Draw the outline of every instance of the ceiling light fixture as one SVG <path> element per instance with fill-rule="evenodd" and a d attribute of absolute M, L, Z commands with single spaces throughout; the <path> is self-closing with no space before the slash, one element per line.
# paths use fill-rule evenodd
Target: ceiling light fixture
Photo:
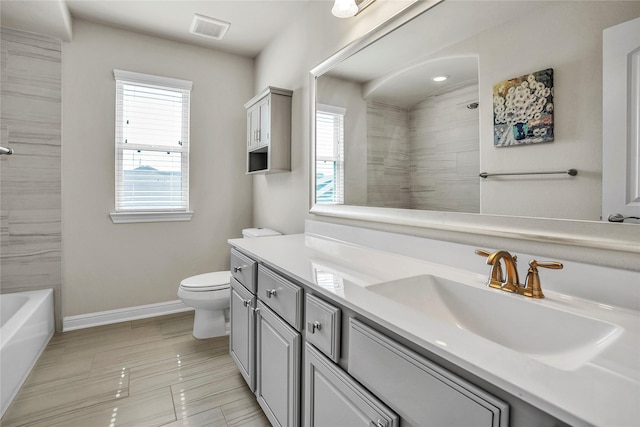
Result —
<path fill-rule="evenodd" d="M 355 16 L 363 10 L 368 6 L 376 0 L 336 0 L 332 9 L 332 14 L 339 18 L 349 18 Z"/>
<path fill-rule="evenodd" d="M 436 76 L 432 77 L 432 80 L 435 82 L 441 82 L 445 81 L 450 77 L 447 75 L 439 75 L 441 76 Z"/>

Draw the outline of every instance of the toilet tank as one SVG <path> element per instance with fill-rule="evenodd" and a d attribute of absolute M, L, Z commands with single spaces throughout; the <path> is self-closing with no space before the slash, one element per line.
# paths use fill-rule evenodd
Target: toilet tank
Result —
<path fill-rule="evenodd" d="M 251 238 L 271 236 L 281 235 L 281 233 L 271 229 L 257 227 L 259 228 L 248 228 L 242 230 L 243 238 Z"/>

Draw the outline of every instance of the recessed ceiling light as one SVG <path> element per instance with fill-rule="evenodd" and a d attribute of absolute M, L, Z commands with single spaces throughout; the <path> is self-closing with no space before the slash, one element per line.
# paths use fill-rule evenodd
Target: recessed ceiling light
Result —
<path fill-rule="evenodd" d="M 441 76 L 436 76 L 432 77 L 432 80 L 436 82 L 442 82 L 448 79 L 450 77 L 447 75 L 439 75 Z"/>

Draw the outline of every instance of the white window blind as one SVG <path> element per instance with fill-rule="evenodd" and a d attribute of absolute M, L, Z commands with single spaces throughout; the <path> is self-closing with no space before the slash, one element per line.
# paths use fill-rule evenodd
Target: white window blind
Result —
<path fill-rule="evenodd" d="M 115 212 L 187 212 L 189 208 L 189 140 L 190 94 L 192 82 L 118 70 L 113 70 L 116 83 L 116 129 L 115 140 L 116 154 L 115 177 Z"/>
<path fill-rule="evenodd" d="M 316 116 L 316 203 L 323 204 L 339 204 L 344 203 L 344 119 L 346 110 L 336 106 L 318 105 Z"/>

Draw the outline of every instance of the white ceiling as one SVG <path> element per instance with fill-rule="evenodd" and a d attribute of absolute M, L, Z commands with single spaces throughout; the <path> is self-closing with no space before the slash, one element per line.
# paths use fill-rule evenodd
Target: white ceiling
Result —
<path fill-rule="evenodd" d="M 306 9 L 311 1 L 318 5 L 317 0 L 174 0 L 169 1 L 151 0 L 46 0 L 42 1 L 10 0 L 1 0 L 0 9 L 2 26 L 50 35 L 67 41 L 71 40 L 72 32 L 71 17 L 82 19 L 173 40 L 229 52 L 253 58 L 292 20 Z M 188 32 L 195 13 L 231 23 L 230 28 L 223 40 L 215 40 L 191 34 Z M 322 4 L 330 14 L 333 0 L 323 0 Z"/>

